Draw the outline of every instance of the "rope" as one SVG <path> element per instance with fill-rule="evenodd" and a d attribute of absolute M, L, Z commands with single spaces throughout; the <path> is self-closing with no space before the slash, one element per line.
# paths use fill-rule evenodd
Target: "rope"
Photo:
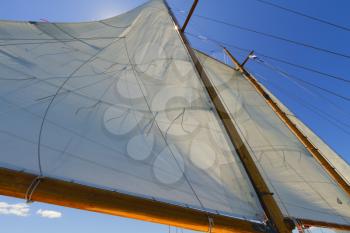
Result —
<path fill-rule="evenodd" d="M 25 194 L 24 200 L 25 199 L 27 204 L 34 202 L 32 200 L 32 196 L 34 193 L 36 189 L 40 183 L 43 179 L 45 177 L 41 176 L 37 176 L 32 182 L 28 188 Z"/>
<path fill-rule="evenodd" d="M 208 215 L 208 222 L 209 224 L 208 233 L 212 233 L 212 230 L 214 226 L 214 220 L 210 217 Z"/>

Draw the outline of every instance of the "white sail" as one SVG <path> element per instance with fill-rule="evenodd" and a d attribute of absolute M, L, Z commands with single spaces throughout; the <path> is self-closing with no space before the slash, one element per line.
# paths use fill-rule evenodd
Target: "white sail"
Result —
<path fill-rule="evenodd" d="M 43 176 L 61 179 L 156 200 L 229 216 L 258 221 L 264 220 L 264 214 L 251 184 L 199 78 L 167 10 L 162 1 L 155 0 L 117 17 L 100 21 L 81 23 L 0 22 L 0 167 L 21 170 Z"/>
<path fill-rule="evenodd" d="M 316 221 L 350 225 L 350 198 L 337 184 L 322 167 L 312 156 L 302 144 L 279 118 L 272 109 L 258 93 L 250 83 L 239 72 L 224 64 L 198 51 L 196 53 L 224 103 L 234 122 L 239 129 L 242 137 L 254 158 L 257 165 L 265 180 L 268 184 L 285 216 L 291 218 L 312 220 Z M 326 146 L 321 145 L 319 149 L 323 150 Z M 345 166 L 347 171 L 350 168 Z"/>
<path fill-rule="evenodd" d="M 329 146 L 318 136 L 307 126 L 300 120 L 284 105 L 279 101 L 277 97 L 276 97 L 264 87 L 263 87 L 267 93 L 269 93 L 270 97 L 279 105 L 284 112 L 286 112 L 291 120 L 303 133 L 314 145 L 322 154 L 347 183 L 350 185 L 350 167 L 348 163 Z"/>

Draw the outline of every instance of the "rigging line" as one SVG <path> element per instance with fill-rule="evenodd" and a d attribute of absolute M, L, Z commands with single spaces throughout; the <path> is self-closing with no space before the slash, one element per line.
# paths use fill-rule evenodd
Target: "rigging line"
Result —
<path fill-rule="evenodd" d="M 316 92 L 314 92 L 310 89 L 302 85 L 301 84 L 301 88 L 303 89 L 307 88 L 306 89 L 307 92 L 311 92 L 312 95 L 316 94 L 319 97 L 323 99 L 335 108 L 340 112 L 343 114 L 348 115 L 349 115 L 349 112 L 344 110 L 344 108 L 340 106 L 333 101 L 327 98 L 327 97 L 320 93 Z"/>
<path fill-rule="evenodd" d="M 335 79 L 349 83 L 350 83 L 350 80 L 344 78 L 331 74 L 311 68 L 307 67 L 306 66 L 297 64 L 284 60 L 274 57 L 260 53 L 256 53 L 256 54 L 266 58 L 292 66 L 308 71 L 322 75 L 326 77 L 327 77 Z"/>
<path fill-rule="evenodd" d="M 344 30 L 350 32 L 350 28 L 345 26 L 340 25 L 320 18 L 308 15 L 299 11 L 294 10 L 277 4 L 268 1 L 262 0 L 253 0 L 264 4 L 269 5 L 276 8 L 293 13 L 294 14 L 307 18 L 318 22 Z"/>
<path fill-rule="evenodd" d="M 196 14 L 192 16 L 214 22 L 216 23 L 225 25 L 230 27 L 239 29 L 240 30 L 246 31 L 260 35 L 271 38 L 289 43 L 308 48 L 318 51 L 326 53 L 331 54 L 349 59 L 350 59 L 350 55 L 338 52 L 328 49 L 320 47 L 318 47 L 314 45 L 303 42 L 293 40 L 285 37 L 279 36 L 273 34 L 267 33 L 253 29 L 234 24 L 220 20 L 205 16 Z"/>
<path fill-rule="evenodd" d="M 50 108 L 56 98 L 55 98 L 59 93 L 64 86 L 76 72 L 77 72 L 84 66 L 90 62 L 97 57 L 100 53 L 120 39 L 119 38 L 114 40 L 103 48 L 99 50 L 92 56 L 87 60 L 78 66 L 66 79 L 58 88 L 55 93 L 55 94 L 51 99 L 44 113 L 40 127 L 38 138 L 37 154 L 39 170 L 41 177 L 43 174 L 42 170 L 41 157 L 41 145 L 42 133 L 44 128 L 44 124 Z"/>
<path fill-rule="evenodd" d="M 346 126 L 344 127 L 349 127 L 348 125 L 342 122 L 335 118 L 331 115 L 325 112 L 297 96 L 289 92 L 276 83 L 266 79 L 260 75 L 256 73 L 254 74 L 259 77 L 260 77 L 266 82 L 273 86 L 282 93 L 288 96 L 305 108 L 308 109 L 321 118 L 325 120 L 347 134 L 350 135 L 350 131 L 345 130 L 341 125 Z M 297 115 L 293 115 L 296 117 L 300 119 Z"/>
<path fill-rule="evenodd" d="M 201 35 L 197 35 L 193 33 L 186 31 L 187 32 L 183 32 L 187 35 L 198 39 L 204 41 L 210 41 L 214 43 L 215 45 L 219 45 L 221 49 L 222 46 L 220 45 L 225 45 L 230 47 L 235 48 L 242 51 L 248 52 L 252 51 L 251 50 L 243 48 L 230 44 L 229 44 L 225 42 L 219 41 L 209 37 Z"/>
<path fill-rule="evenodd" d="M 321 71 L 302 65 L 298 64 L 282 59 L 278 58 L 255 51 L 255 54 L 269 59 L 295 67 L 301 69 L 311 72 L 319 74 L 323 76 L 345 82 L 350 83 L 350 80 L 333 74 L 331 74 Z M 240 51 L 249 52 L 252 50 L 250 49 L 243 48 L 241 47 L 233 44 L 220 41 L 207 37 L 202 36 L 193 34 L 188 32 L 184 32 L 188 35 L 192 37 L 196 38 L 200 40 L 207 40 L 217 44 L 225 45 L 225 46 L 236 49 Z"/>
<path fill-rule="evenodd" d="M 289 79 L 293 79 L 300 82 L 304 83 L 313 87 L 321 90 L 330 94 L 338 97 L 343 99 L 347 101 L 350 101 L 350 97 L 347 97 L 339 94 L 326 88 L 316 85 L 312 83 L 299 78 L 293 75 L 291 75 L 284 71 L 258 58 L 253 59 L 253 61 L 255 61 L 259 64 L 261 64 L 273 71 L 274 71 L 282 76 L 287 78 Z"/>
<path fill-rule="evenodd" d="M 332 105 L 342 112 L 342 113 L 347 115 L 349 113 L 342 110 L 344 109 L 340 107 L 332 101 L 326 98 L 322 95 L 316 92 L 314 93 L 320 96 Z M 211 40 L 203 37 L 202 39 L 201 37 L 191 34 L 190 35 L 192 36 L 200 39 L 201 40 L 205 42 L 209 41 L 215 44 L 215 46 L 217 46 L 221 48 L 224 46 L 220 45 L 220 42 L 214 40 L 214 41 Z M 237 49 L 241 51 L 250 52 L 250 50 L 241 48 L 240 47 L 236 47 Z"/>

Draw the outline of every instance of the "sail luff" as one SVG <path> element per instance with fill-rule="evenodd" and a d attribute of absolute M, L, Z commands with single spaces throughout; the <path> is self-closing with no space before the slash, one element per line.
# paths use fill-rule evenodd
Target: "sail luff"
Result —
<path fill-rule="evenodd" d="M 264 232 L 265 225 L 245 220 L 222 216 L 204 212 L 183 206 L 172 205 L 149 199 L 123 194 L 116 192 L 91 187 L 71 182 L 44 177 L 39 184 L 33 193 L 31 200 L 96 212 L 123 217 L 179 227 L 199 231 L 207 232 L 209 231 L 223 233 L 227 232 L 248 233 L 255 233 Z M 23 199 L 32 181 L 38 176 L 23 172 L 0 168 L 0 194 Z M 215 225 L 210 225 L 208 217 L 212 219 Z"/>
<path fill-rule="evenodd" d="M 268 187 L 243 141 L 238 131 L 224 105 L 196 55 L 193 50 L 188 40 L 182 30 L 178 30 L 179 35 L 185 46 L 198 72 L 198 75 L 209 95 L 232 143 L 235 147 L 238 155 L 255 189 L 267 216 L 276 230 L 281 233 L 291 232 L 294 227 L 293 223 L 284 219 L 282 212 Z M 164 2 L 168 9 L 170 16 L 171 16 L 176 28 L 180 28 L 175 17 L 172 13 L 166 1 Z"/>
<path fill-rule="evenodd" d="M 344 191 L 350 196 L 350 186 L 337 171 L 319 151 L 309 140 L 298 128 L 289 118 L 288 116 L 270 97 L 264 90 L 254 77 L 248 72 L 245 69 L 234 57 L 225 47 L 224 49 L 225 51 L 242 74 L 254 87 L 257 91 L 265 100 L 277 115 L 287 126 L 310 153 L 323 167 L 333 178 Z"/>

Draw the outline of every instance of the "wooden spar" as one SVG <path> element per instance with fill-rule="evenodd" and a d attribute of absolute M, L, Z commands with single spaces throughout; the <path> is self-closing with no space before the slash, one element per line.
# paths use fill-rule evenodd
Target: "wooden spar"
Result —
<path fill-rule="evenodd" d="M 267 185 L 265 182 L 252 157 L 244 143 L 238 131 L 218 94 L 207 75 L 203 67 L 194 52 L 190 44 L 182 30 L 179 30 L 179 35 L 183 42 L 192 60 L 200 78 L 214 105 L 230 139 L 233 144 L 248 175 L 252 183 L 271 225 L 280 233 L 290 233 L 295 226 L 289 221 L 285 221 L 282 213 Z M 179 28 L 177 21 L 166 2 L 164 1 L 173 20 L 176 28 Z"/>
<path fill-rule="evenodd" d="M 269 94 L 265 92 L 265 91 L 262 87 L 252 75 L 248 72 L 245 69 L 225 47 L 224 49 L 225 51 L 237 68 L 246 78 L 254 87 L 257 91 L 265 100 L 278 116 L 288 127 L 311 154 L 323 167 L 345 192 L 350 196 L 350 186 L 342 177 L 336 170 L 328 161 L 309 140 L 297 127 L 289 118 L 287 114 L 270 98 Z"/>
<path fill-rule="evenodd" d="M 181 29 L 181 32 L 184 33 L 186 28 L 193 13 L 198 3 L 198 0 L 194 0 L 194 1 L 187 17 Z"/>
<path fill-rule="evenodd" d="M 141 220 L 184 228 L 197 231 L 220 233 L 227 233 L 231 232 L 244 233 L 263 233 L 265 230 L 265 225 L 242 220 L 204 212 L 186 207 L 168 204 L 152 200 L 100 189 L 60 180 L 49 178 L 43 178 L 35 190 L 31 199 L 37 201 L 74 208 Z M 32 182 L 37 176 L 31 174 L 0 168 L 0 195 L 10 196 L 20 198 L 24 197 L 28 188 Z M 211 227 L 208 218 L 212 219 L 214 224 Z"/>
<path fill-rule="evenodd" d="M 330 228 L 340 230 L 345 230 L 350 231 L 350 225 L 344 225 L 340 224 L 332 223 L 321 221 L 317 221 L 308 219 L 293 219 L 286 217 L 286 221 L 292 221 L 294 222 L 295 220 L 300 224 L 299 226 L 311 227 L 312 225 L 313 227 Z M 221 61 L 216 59 L 216 58 L 211 57 L 213 60 L 231 68 L 233 67 L 229 66 Z M 206 56 L 210 57 L 210 55 L 204 53 L 204 52 L 197 50 L 196 51 L 201 53 Z M 250 55 L 254 54 L 251 51 Z"/>

